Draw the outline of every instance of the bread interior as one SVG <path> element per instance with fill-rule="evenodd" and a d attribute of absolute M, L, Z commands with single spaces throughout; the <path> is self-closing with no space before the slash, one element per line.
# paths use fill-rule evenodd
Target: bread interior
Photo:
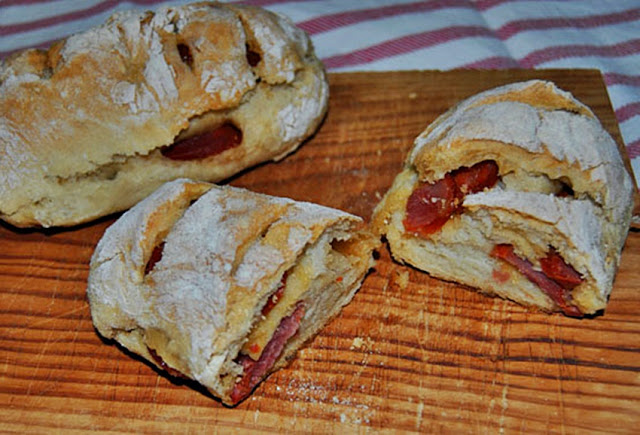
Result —
<path fill-rule="evenodd" d="M 591 270 L 585 259 L 571 254 L 576 250 L 556 229 L 523 214 L 482 207 L 463 207 L 449 219 L 441 229 L 428 237 L 407 233 L 403 225 L 408 197 L 419 184 L 418 175 L 413 168 L 407 168 L 397 178 L 392 189 L 394 193 L 388 197 L 380 208 L 395 211 L 379 216 L 377 225 L 385 227 L 387 238 L 397 259 L 406 262 L 439 278 L 457 282 L 479 289 L 485 293 L 496 295 L 516 301 L 524 305 L 533 305 L 548 311 L 557 311 L 557 306 L 538 286 L 530 281 L 512 266 L 492 256 L 491 251 L 497 244 L 509 244 L 514 246 L 519 256 L 531 262 L 536 270 L 540 270 L 540 260 L 552 248 L 560 253 L 565 261 L 582 275 L 584 282 L 567 293 L 584 313 L 592 313 L 604 307 L 606 300 L 597 289 L 597 283 L 592 279 Z M 598 210 L 596 204 L 584 195 L 578 195 L 573 191 L 570 180 L 561 178 L 553 179 L 544 174 L 533 174 L 519 169 L 501 175 L 496 185 L 484 192 L 504 192 L 508 195 L 515 192 L 532 199 L 553 196 L 560 202 L 577 200 L 590 205 L 590 209 Z"/>
<path fill-rule="evenodd" d="M 303 305 L 304 313 L 297 331 L 286 343 L 283 350 L 263 377 L 284 365 L 287 361 L 303 343 L 316 334 L 320 328 L 336 315 L 345 304 L 349 302 L 372 263 L 373 240 L 368 232 L 350 232 L 335 227 L 326 231 L 300 254 L 292 267 L 287 270 L 257 306 L 255 312 L 251 329 L 241 341 L 236 354 L 230 354 L 225 365 L 221 371 L 220 381 L 226 391 L 232 390 L 243 374 L 243 369 L 239 362 L 240 358 L 247 357 L 258 360 L 284 318 L 291 315 L 298 305 Z M 281 293 L 270 311 L 264 316 L 263 308 L 283 284 Z"/>

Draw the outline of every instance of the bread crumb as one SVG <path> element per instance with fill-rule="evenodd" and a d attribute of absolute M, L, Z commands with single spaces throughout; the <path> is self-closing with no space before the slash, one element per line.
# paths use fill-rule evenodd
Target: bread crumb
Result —
<path fill-rule="evenodd" d="M 415 92 L 411 92 L 410 94 L 409 92 L 408 98 L 412 100 L 417 98 L 417 93 Z"/>
<path fill-rule="evenodd" d="M 392 282 L 400 288 L 398 289 L 404 290 L 407 288 L 409 281 L 409 274 L 407 270 L 403 270 L 399 271 L 395 270 L 397 271 L 394 271 L 394 275 L 392 277 Z"/>
<path fill-rule="evenodd" d="M 367 350 L 371 349 L 373 344 L 373 340 L 372 339 L 368 337 L 364 339 L 361 337 L 355 337 L 352 342 L 351 346 L 350 347 L 351 350 L 358 349 L 362 349 Z"/>
<path fill-rule="evenodd" d="M 350 345 L 350 349 L 357 349 L 361 348 L 364 342 L 362 338 L 360 337 L 355 337 L 353 341 L 351 347 Z"/>

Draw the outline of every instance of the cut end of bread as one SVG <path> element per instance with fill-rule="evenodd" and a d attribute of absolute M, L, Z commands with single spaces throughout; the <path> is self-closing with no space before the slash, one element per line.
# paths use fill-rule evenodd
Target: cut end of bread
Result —
<path fill-rule="evenodd" d="M 533 81 L 504 86 L 471 97 L 440 117 L 417 138 L 406 165 L 374 212 L 372 222 L 375 233 L 385 236 L 395 259 L 412 265 L 438 278 L 456 282 L 548 312 L 561 312 L 574 318 L 601 312 L 606 306 L 630 223 L 634 193 L 634 184 L 614 141 L 586 106 L 548 82 Z"/>

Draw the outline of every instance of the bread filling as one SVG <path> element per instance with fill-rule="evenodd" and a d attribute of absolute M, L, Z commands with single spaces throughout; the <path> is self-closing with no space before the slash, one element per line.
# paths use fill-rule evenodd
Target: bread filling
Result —
<path fill-rule="evenodd" d="M 147 350 L 151 356 L 158 366 L 164 370 L 172 376 L 182 379 L 190 379 L 186 375 L 172 367 L 164 361 L 162 357 L 153 349 L 147 346 Z"/>
<path fill-rule="evenodd" d="M 442 179 L 432 183 L 419 183 L 412 191 L 407 201 L 404 218 L 402 222 L 405 232 L 421 238 L 427 239 L 439 234 L 442 228 L 453 216 L 463 213 L 464 209 L 462 204 L 466 195 L 479 192 L 497 186 L 509 190 L 536 192 L 563 197 L 574 197 L 575 194 L 568 180 L 553 180 L 544 175 L 526 173 L 514 171 L 500 176 L 498 166 L 494 160 L 486 160 L 469 167 L 465 167 L 446 173 Z M 513 267 L 551 299 L 567 316 L 580 317 L 585 316 L 574 302 L 571 294 L 572 290 L 584 281 L 583 277 L 550 246 L 545 257 L 537 259 L 538 268 L 528 260 L 517 255 L 512 244 L 497 244 L 491 251 L 490 256 L 501 260 Z M 501 269 L 493 270 L 493 280 L 502 283 L 509 279 L 509 275 Z"/>
<path fill-rule="evenodd" d="M 273 366 L 277 359 L 281 356 L 286 344 L 298 331 L 302 319 L 305 313 L 305 306 L 303 302 L 298 302 L 292 314 L 283 318 L 274 332 L 267 345 L 259 358 L 255 360 L 246 355 L 240 355 L 236 361 L 242 366 L 243 372 L 242 376 L 234 386 L 230 396 L 232 403 L 235 404 L 247 397 L 251 392 L 260 382 Z"/>
<path fill-rule="evenodd" d="M 202 131 L 195 134 L 189 129 L 179 136 L 173 144 L 162 148 L 161 153 L 163 156 L 172 160 L 183 161 L 203 159 L 209 157 L 217 155 L 225 151 L 239 146 L 242 142 L 242 131 L 231 122 L 227 122 L 215 128 Z"/>
<path fill-rule="evenodd" d="M 186 44 L 184 43 L 181 43 L 177 44 L 177 49 L 181 60 L 191 69 L 193 68 L 193 58 L 190 47 Z"/>
<path fill-rule="evenodd" d="M 237 379 L 230 396 L 233 403 L 237 403 L 247 397 L 255 387 L 270 371 L 289 346 L 295 347 L 295 340 L 303 341 L 313 333 L 316 325 L 339 305 L 339 297 L 346 293 L 361 276 L 362 265 L 358 264 L 361 258 L 354 254 L 362 249 L 364 241 L 357 237 L 347 240 L 331 239 L 325 234 L 313 245 L 308 248 L 293 267 L 286 272 L 278 285 L 261 309 L 260 320 L 253 328 L 239 354 L 234 361 L 242 367 L 241 375 Z"/>
<path fill-rule="evenodd" d="M 479 192 L 499 185 L 505 189 L 526 192 L 535 192 L 562 197 L 576 197 L 569 179 L 552 179 L 544 174 L 535 174 L 524 172 L 516 168 L 505 174 L 500 174 L 498 164 L 492 160 L 484 160 L 470 167 L 463 167 L 445 174 L 444 178 L 432 183 L 421 183 L 413 189 L 406 206 L 406 216 L 403 222 L 405 230 L 416 235 L 426 237 L 440 230 L 451 217 L 463 211 L 462 203 L 466 195 Z"/>
<path fill-rule="evenodd" d="M 446 174 L 442 179 L 432 183 L 423 183 L 414 189 L 407 202 L 405 218 L 403 224 L 406 231 L 421 236 L 428 236 L 440 230 L 451 217 L 462 210 L 462 202 L 465 195 L 481 191 L 486 188 L 491 188 L 498 182 L 499 176 L 498 166 L 494 160 L 485 160 L 468 168 L 464 167 Z"/>
<path fill-rule="evenodd" d="M 573 317 L 581 317 L 584 315 L 574 303 L 571 294 L 571 290 L 583 282 L 582 278 L 571 266 L 570 267 L 552 247 L 545 258 L 540 259 L 541 271 L 535 269 L 532 263 L 516 254 L 512 245 L 506 244 L 499 244 L 494 247 L 490 255 L 496 258 L 500 259 L 513 266 L 528 279 L 535 284 L 551 298 L 562 311 L 565 315 Z"/>
<path fill-rule="evenodd" d="M 332 284 L 347 285 L 345 278 L 352 263 L 346 255 L 340 252 L 339 242 L 330 243 L 327 237 L 323 236 L 317 243 L 307 249 L 295 265 L 284 274 L 277 288 L 267 300 L 261 311 L 261 317 L 250 333 L 240 353 L 257 361 L 268 344 L 282 320 L 293 311 L 300 301 L 324 290 L 330 288 Z"/>
<path fill-rule="evenodd" d="M 153 269 L 157 263 L 161 260 L 163 253 L 164 246 L 164 242 L 162 242 L 156 246 L 155 246 L 150 257 L 145 266 L 145 275 L 149 274 Z"/>
<path fill-rule="evenodd" d="M 247 43 L 246 48 L 246 57 L 248 62 L 251 67 L 255 67 L 259 64 L 262 59 L 261 60 L 261 55 L 256 51 L 254 51 Z"/>

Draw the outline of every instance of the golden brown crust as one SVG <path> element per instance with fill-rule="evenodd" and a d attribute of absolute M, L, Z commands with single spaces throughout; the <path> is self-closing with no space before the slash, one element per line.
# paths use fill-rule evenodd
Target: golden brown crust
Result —
<path fill-rule="evenodd" d="M 47 51 L 28 50 L 10 57 L 0 67 L 0 218 L 18 226 L 45 226 L 72 225 L 129 207 L 169 179 L 187 177 L 217 182 L 261 161 L 283 158 L 318 128 L 327 108 L 328 86 L 323 69 L 306 34 L 283 18 L 262 9 L 213 3 L 198 3 L 184 6 L 163 8 L 154 13 L 117 13 L 103 25 L 59 42 Z M 188 161 L 175 161 L 163 156 L 160 150 L 178 138 L 192 136 L 195 129 L 211 129 L 228 122 L 242 131 L 242 144 L 214 156 Z"/>

